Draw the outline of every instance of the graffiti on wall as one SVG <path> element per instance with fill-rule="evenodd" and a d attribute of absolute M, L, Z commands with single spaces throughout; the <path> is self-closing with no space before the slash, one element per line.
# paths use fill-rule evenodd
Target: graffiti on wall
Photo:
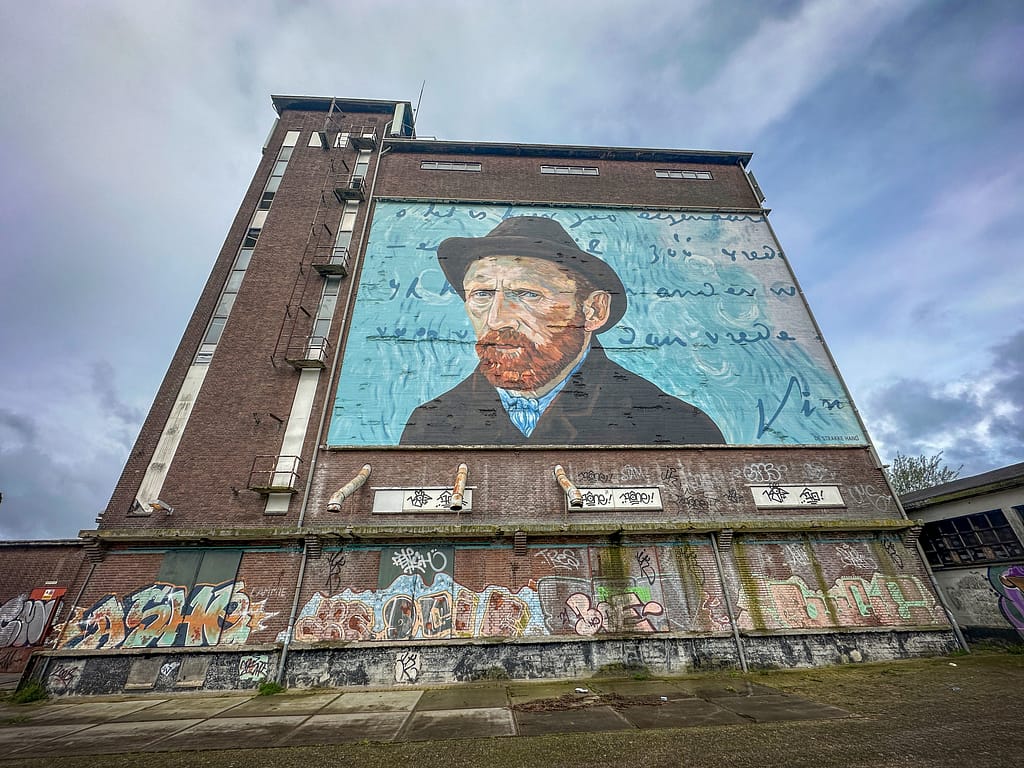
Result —
<path fill-rule="evenodd" d="M 43 640 L 60 600 L 53 590 L 42 590 L 43 594 L 49 593 L 46 597 L 24 594 L 13 597 L 0 607 L 0 648 L 16 648 L 39 645 Z M 60 594 L 64 595 L 64 590 L 59 590 Z"/>
<path fill-rule="evenodd" d="M 769 580 L 766 584 L 769 601 L 761 613 L 769 615 L 764 628 L 790 628 L 805 629 L 838 626 L 891 626 L 932 623 L 941 615 L 933 595 L 918 578 L 913 576 L 889 576 L 877 573 L 870 578 L 858 577 L 840 577 L 825 591 L 812 588 L 800 577 L 794 576 L 784 580 Z"/>
<path fill-rule="evenodd" d="M 1024 566 L 1017 565 L 990 567 L 988 571 L 989 582 L 999 595 L 999 608 L 1006 619 L 1024 638 Z"/>
<path fill-rule="evenodd" d="M 85 660 L 61 660 L 54 663 L 47 673 L 46 680 L 46 687 L 48 691 L 57 695 L 73 694 L 80 683 L 85 664 Z"/>
<path fill-rule="evenodd" d="M 764 216 L 381 201 L 377 203 L 327 438 L 330 445 L 557 444 L 861 444 L 865 439 Z"/>
<path fill-rule="evenodd" d="M 348 588 L 333 595 L 316 591 L 301 611 L 295 625 L 295 640 L 302 642 L 333 640 L 403 640 L 560 635 L 592 636 L 601 633 L 652 633 L 676 631 L 719 631 L 730 626 L 717 581 L 706 577 L 705 562 L 713 556 L 708 545 L 683 544 L 678 546 L 609 548 L 553 547 L 537 548 L 529 562 L 539 570 L 536 578 L 527 578 L 521 586 L 491 584 L 476 590 L 456 581 L 451 573 L 456 554 L 453 548 L 430 550 L 444 555 L 443 569 L 427 570 L 428 551 L 411 547 L 382 549 L 380 563 L 381 581 L 393 579 L 379 588 L 358 591 Z M 440 569 L 443 561 L 435 555 L 433 563 Z"/>
<path fill-rule="evenodd" d="M 156 583 L 144 587 L 122 598 L 110 593 L 87 609 L 76 607 L 62 633 L 61 647 L 87 649 L 198 646 L 245 643 L 251 633 L 265 628 L 264 621 L 277 614 L 265 612 L 266 600 L 252 601 L 247 595 L 243 581 L 239 580 L 213 585 L 198 585 L 190 590 L 172 584 Z"/>
<path fill-rule="evenodd" d="M 742 587 L 737 602 L 740 613 L 738 621 L 743 628 L 770 629 L 812 629 L 829 627 L 898 626 L 945 624 L 944 615 L 933 592 L 920 578 L 882 566 L 877 556 L 880 552 L 900 570 L 905 550 L 902 543 L 892 537 L 880 537 L 876 539 L 831 541 L 810 540 L 804 544 L 764 541 L 744 545 L 737 559 L 741 572 L 758 573 L 759 578 L 741 578 Z"/>
<path fill-rule="evenodd" d="M 239 660 L 238 673 L 238 678 L 241 685 L 255 685 L 268 679 L 270 674 L 270 657 L 266 654 L 243 655 Z"/>

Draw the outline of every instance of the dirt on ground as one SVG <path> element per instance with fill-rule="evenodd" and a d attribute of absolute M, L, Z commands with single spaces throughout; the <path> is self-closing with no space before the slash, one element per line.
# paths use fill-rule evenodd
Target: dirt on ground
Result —
<path fill-rule="evenodd" d="M 589 693 L 585 694 L 572 693 L 557 697 L 515 704 L 511 707 L 514 711 L 531 712 L 564 711 L 606 706 L 616 709 L 623 709 L 635 706 L 658 706 L 668 703 L 668 698 L 646 695 L 637 695 L 631 696 L 614 693 Z"/>
<path fill-rule="evenodd" d="M 360 743 L 332 746 L 55 758 L 0 761 L 0 768 L 15 764 L 32 768 L 154 768 L 205 766 L 209 768 L 312 768 L 413 766 L 455 768 L 672 768 L 705 766 L 719 768 L 1018 768 L 1024 764 L 1024 731 L 1019 718 L 1024 709 L 1024 655 L 991 652 L 966 655 L 836 667 L 709 676 L 713 681 L 749 681 L 852 712 L 847 718 L 647 730 L 634 729 L 543 736 L 390 743 Z"/>

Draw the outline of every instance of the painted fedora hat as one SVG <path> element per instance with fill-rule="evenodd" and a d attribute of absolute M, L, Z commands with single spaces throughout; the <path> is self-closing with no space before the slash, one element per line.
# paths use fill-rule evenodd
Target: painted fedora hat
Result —
<path fill-rule="evenodd" d="M 505 219 L 483 237 L 451 237 L 441 242 L 437 251 L 437 259 L 450 285 L 465 300 L 463 281 L 471 263 L 487 256 L 504 255 L 543 259 L 583 277 L 597 289 L 608 292 L 611 297 L 609 319 L 597 332 L 606 330 L 618 322 L 626 311 L 627 303 L 624 287 L 615 271 L 601 259 L 580 249 L 574 240 L 558 222 L 548 218 L 533 216 L 520 216 Z"/>

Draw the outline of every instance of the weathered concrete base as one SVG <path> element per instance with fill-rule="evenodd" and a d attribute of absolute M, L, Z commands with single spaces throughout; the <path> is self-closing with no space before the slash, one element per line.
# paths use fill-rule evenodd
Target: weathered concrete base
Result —
<path fill-rule="evenodd" d="M 649 637 L 595 638 L 584 640 L 522 640 L 488 643 L 430 641 L 417 643 L 350 643 L 342 645 L 292 645 L 287 655 L 283 679 L 288 688 L 341 687 L 401 688 L 503 679 L 524 680 L 587 678 L 600 673 L 623 676 L 642 671 L 657 675 L 675 675 L 741 667 L 733 636 L 697 637 L 662 635 Z M 119 651 L 47 651 L 32 658 L 25 679 L 41 680 L 52 695 L 107 695 L 125 692 L 216 691 L 249 690 L 276 676 L 283 649 L 277 645 L 262 646 L 123 650 Z M 741 641 L 750 668 L 822 666 L 945 654 L 958 647 L 950 630 L 919 630 L 747 635 Z"/>

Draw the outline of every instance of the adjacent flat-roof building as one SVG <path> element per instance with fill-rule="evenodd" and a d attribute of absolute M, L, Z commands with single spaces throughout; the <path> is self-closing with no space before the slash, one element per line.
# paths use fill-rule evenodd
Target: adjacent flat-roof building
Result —
<path fill-rule="evenodd" d="M 938 586 L 956 620 L 969 640 L 1000 641 L 1018 645 L 1024 638 L 1024 463 L 1019 463 L 903 495 L 902 502 L 908 514 L 924 523 L 920 538 L 926 558 L 935 572 Z"/>
<path fill-rule="evenodd" d="M 704 667 L 821 664 L 938 652 L 953 648 L 954 637 L 907 519 L 892 495 L 854 407 L 770 224 L 746 153 L 447 141 L 417 138 L 408 101 L 273 97 L 279 119 L 114 494 L 94 529 L 81 532 L 91 567 L 72 585 L 54 649 L 37 658 L 36 675 L 62 675 L 51 688 L 86 693 L 138 688 L 233 688 L 276 677 L 292 685 L 392 685 L 469 680 L 501 671 L 513 678 L 584 676 L 608 665 L 678 673 Z"/>

